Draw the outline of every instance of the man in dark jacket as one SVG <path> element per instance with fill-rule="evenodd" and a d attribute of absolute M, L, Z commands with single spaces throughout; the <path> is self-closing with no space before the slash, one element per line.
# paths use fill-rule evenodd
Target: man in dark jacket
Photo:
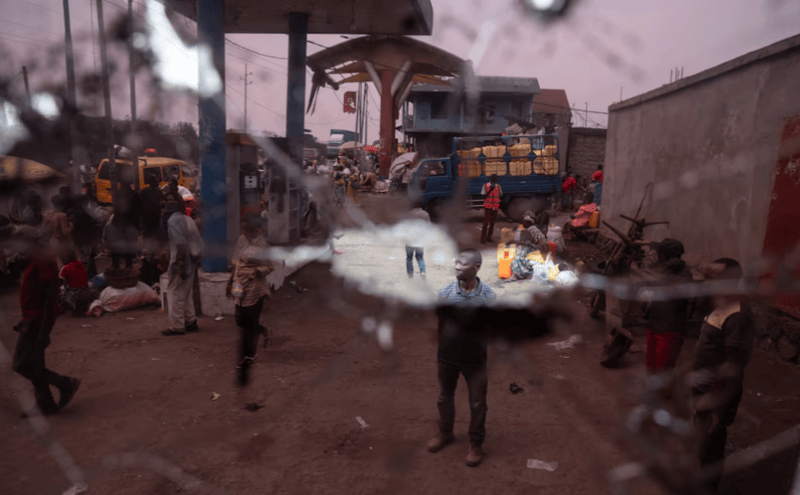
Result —
<path fill-rule="evenodd" d="M 14 354 L 13 363 L 13 370 L 33 383 L 38 409 L 45 415 L 55 414 L 66 406 L 72 399 L 81 384 L 81 380 L 60 375 L 46 368 L 45 363 L 45 349 L 50 345 L 50 334 L 53 328 L 57 314 L 59 280 L 57 263 L 40 241 L 33 248 L 32 261 L 24 273 L 20 290 L 20 303 L 22 314 L 22 321 L 14 329 L 20 333 Z M 60 400 L 56 404 L 50 389 L 51 384 L 60 390 Z M 23 413 L 23 417 L 27 417 L 29 413 Z"/>
<path fill-rule="evenodd" d="M 716 283 L 722 283 L 713 299 L 714 309 L 705 319 L 695 350 L 690 378 L 696 419 L 700 435 L 699 464 L 704 468 L 706 487 L 711 493 L 718 489 L 723 470 L 723 464 L 727 439 L 727 429 L 734 422 L 743 393 L 744 371 L 749 361 L 754 343 L 755 327 L 751 313 L 744 298 L 740 294 L 738 285 L 743 277 L 742 268 L 736 260 L 726 258 L 715 261 L 715 270 L 707 276 Z"/>

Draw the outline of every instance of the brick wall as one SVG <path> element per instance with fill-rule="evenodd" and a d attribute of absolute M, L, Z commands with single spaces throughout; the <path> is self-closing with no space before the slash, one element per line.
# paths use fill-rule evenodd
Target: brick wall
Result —
<path fill-rule="evenodd" d="M 574 127 L 570 129 L 567 165 L 572 169 L 575 174 L 588 178 L 596 171 L 598 165 L 604 163 L 605 158 L 606 136 L 606 129 L 578 128 Z"/>

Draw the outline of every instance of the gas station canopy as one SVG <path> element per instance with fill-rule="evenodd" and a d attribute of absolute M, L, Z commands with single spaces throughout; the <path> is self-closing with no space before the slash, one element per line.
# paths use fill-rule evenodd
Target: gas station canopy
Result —
<path fill-rule="evenodd" d="M 368 34 L 405 35 L 431 35 L 433 23 L 433 9 L 429 0 L 226 0 L 225 5 L 225 32 L 239 34 L 286 34 L 290 33 L 289 22 L 289 13 L 303 13 L 308 15 L 308 34 Z M 166 5 L 177 12 L 193 20 L 197 20 L 197 0 L 163 0 Z"/>

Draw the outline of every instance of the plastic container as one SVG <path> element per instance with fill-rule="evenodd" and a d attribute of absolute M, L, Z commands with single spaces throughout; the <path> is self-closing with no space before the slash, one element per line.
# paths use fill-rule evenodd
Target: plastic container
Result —
<path fill-rule="evenodd" d="M 600 222 L 600 211 L 596 211 L 592 213 L 592 214 L 589 221 L 589 227 L 592 228 L 597 228 Z"/>
<path fill-rule="evenodd" d="M 111 269 L 104 272 L 105 281 L 113 288 L 118 289 L 125 289 L 135 287 L 139 280 L 139 271 L 131 269 L 121 269 L 115 270 Z"/>
<path fill-rule="evenodd" d="M 498 274 L 499 278 L 504 279 L 511 278 L 512 274 L 511 264 L 513 259 L 508 250 L 504 250 L 503 257 L 498 260 Z"/>
<path fill-rule="evenodd" d="M 557 253 L 557 249 L 558 247 L 556 242 L 550 241 L 548 243 L 548 248 L 549 252 L 551 255 L 555 255 Z"/>

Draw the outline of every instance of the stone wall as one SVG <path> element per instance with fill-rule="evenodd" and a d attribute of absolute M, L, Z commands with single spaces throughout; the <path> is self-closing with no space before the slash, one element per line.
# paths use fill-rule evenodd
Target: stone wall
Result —
<path fill-rule="evenodd" d="M 605 159 L 606 141 L 607 129 L 578 128 L 572 127 L 569 133 L 569 154 L 567 160 L 567 164 L 575 174 L 579 175 L 583 178 L 590 178 L 597 169 L 597 166 L 604 163 Z"/>

